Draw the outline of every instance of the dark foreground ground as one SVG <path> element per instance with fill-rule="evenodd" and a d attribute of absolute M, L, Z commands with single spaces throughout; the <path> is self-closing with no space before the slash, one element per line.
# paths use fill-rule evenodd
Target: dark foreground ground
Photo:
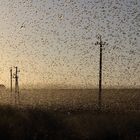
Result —
<path fill-rule="evenodd" d="M 0 106 L 0 139 L 5 140 L 5 139 L 18 140 L 122 140 L 120 139 L 127 140 L 140 140 L 140 112 L 128 112 L 123 113 L 115 112 L 116 113 L 107 112 L 87 111 L 73 111 L 69 112 L 65 111 L 56 111 L 46 110 L 34 108 L 16 108 L 8 106 Z"/>

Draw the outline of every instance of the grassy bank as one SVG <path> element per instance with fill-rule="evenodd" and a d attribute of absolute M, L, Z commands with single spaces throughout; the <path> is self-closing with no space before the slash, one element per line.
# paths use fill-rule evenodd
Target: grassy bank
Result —
<path fill-rule="evenodd" d="M 65 140 L 69 139 L 78 140 L 93 140 L 91 139 L 98 140 L 110 140 L 108 139 L 115 140 L 123 139 L 126 140 L 140 140 L 140 113 L 138 112 L 133 113 L 129 112 L 125 113 L 120 113 L 102 112 L 102 113 L 87 111 L 77 111 L 69 112 L 65 111 L 61 112 L 59 111 L 43 110 L 35 108 L 23 108 L 21 109 L 8 106 L 0 106 L 0 139 L 23 140 Z"/>

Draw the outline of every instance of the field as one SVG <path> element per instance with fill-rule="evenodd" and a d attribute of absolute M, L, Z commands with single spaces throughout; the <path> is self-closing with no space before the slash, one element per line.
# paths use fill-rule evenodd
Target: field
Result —
<path fill-rule="evenodd" d="M 95 110 L 97 109 L 98 97 L 98 90 L 96 89 L 46 89 L 36 89 L 32 90 L 21 90 L 20 93 L 20 105 L 23 106 L 43 107 L 44 108 L 58 110 L 56 109 L 79 110 Z M 139 111 L 140 109 L 140 89 L 104 89 L 103 92 L 102 96 L 102 100 L 103 108 L 107 110 L 116 111 Z M 14 92 L 12 96 L 8 91 L 5 92 L 0 94 L 0 103 L 3 104 L 13 104 L 14 106 Z"/>
<path fill-rule="evenodd" d="M 140 138 L 140 89 L 107 89 L 103 91 L 103 107 L 100 113 L 97 109 L 98 90 L 90 90 L 92 89 L 84 90 L 81 89 L 77 90 L 65 90 L 67 89 L 47 90 L 41 89 L 39 90 L 22 90 L 20 93 L 20 106 L 14 106 L 14 97 L 7 91 L 1 93 L 0 120 L 0 138 L 4 139 L 21 140 L 72 140 L 123 140 L 139 140 Z"/>
<path fill-rule="evenodd" d="M 7 106 L 0 106 L 0 138 L 4 139 L 19 140 L 110 140 L 108 139 L 115 140 L 122 140 L 120 139 L 129 140 L 140 140 L 140 112 L 130 113 L 119 113 L 103 112 L 79 111 L 74 112 L 56 111 L 49 111 L 36 108 L 21 108 L 14 108 Z"/>

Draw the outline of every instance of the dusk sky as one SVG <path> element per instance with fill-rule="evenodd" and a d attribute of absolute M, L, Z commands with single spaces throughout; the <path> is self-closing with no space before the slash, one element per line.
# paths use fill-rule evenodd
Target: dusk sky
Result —
<path fill-rule="evenodd" d="M 25 87 L 52 87 L 69 88 L 73 87 L 88 88 L 95 88 L 98 86 L 99 56 L 99 46 L 95 46 L 95 42 L 97 41 L 96 35 L 101 33 L 103 41 L 107 41 L 108 45 L 104 46 L 103 55 L 103 87 L 140 87 L 140 0 L 1 0 L 0 3 L 0 58 L 0 83 L 8 87 L 9 85 L 9 68 L 12 66 L 18 66 L 20 70 L 19 77 L 20 86 Z"/>

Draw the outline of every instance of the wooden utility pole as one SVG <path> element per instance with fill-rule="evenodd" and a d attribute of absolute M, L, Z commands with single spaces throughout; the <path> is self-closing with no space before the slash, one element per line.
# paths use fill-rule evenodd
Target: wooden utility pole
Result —
<path fill-rule="evenodd" d="M 102 53 L 103 47 L 106 43 L 107 42 L 102 42 L 102 38 L 101 35 L 98 35 L 97 37 L 98 41 L 94 44 L 97 45 L 101 46 L 100 47 L 100 55 L 99 68 L 99 90 L 98 103 L 98 107 L 100 111 L 102 107 Z"/>
<path fill-rule="evenodd" d="M 15 72 L 13 76 L 13 77 L 15 80 L 15 104 L 19 104 L 19 81 L 18 83 L 19 78 L 18 73 L 21 71 L 19 71 L 17 66 L 13 68 L 15 68 Z"/>
<path fill-rule="evenodd" d="M 10 90 L 12 94 L 12 77 L 13 79 L 12 70 L 12 66 L 10 69 Z"/>

